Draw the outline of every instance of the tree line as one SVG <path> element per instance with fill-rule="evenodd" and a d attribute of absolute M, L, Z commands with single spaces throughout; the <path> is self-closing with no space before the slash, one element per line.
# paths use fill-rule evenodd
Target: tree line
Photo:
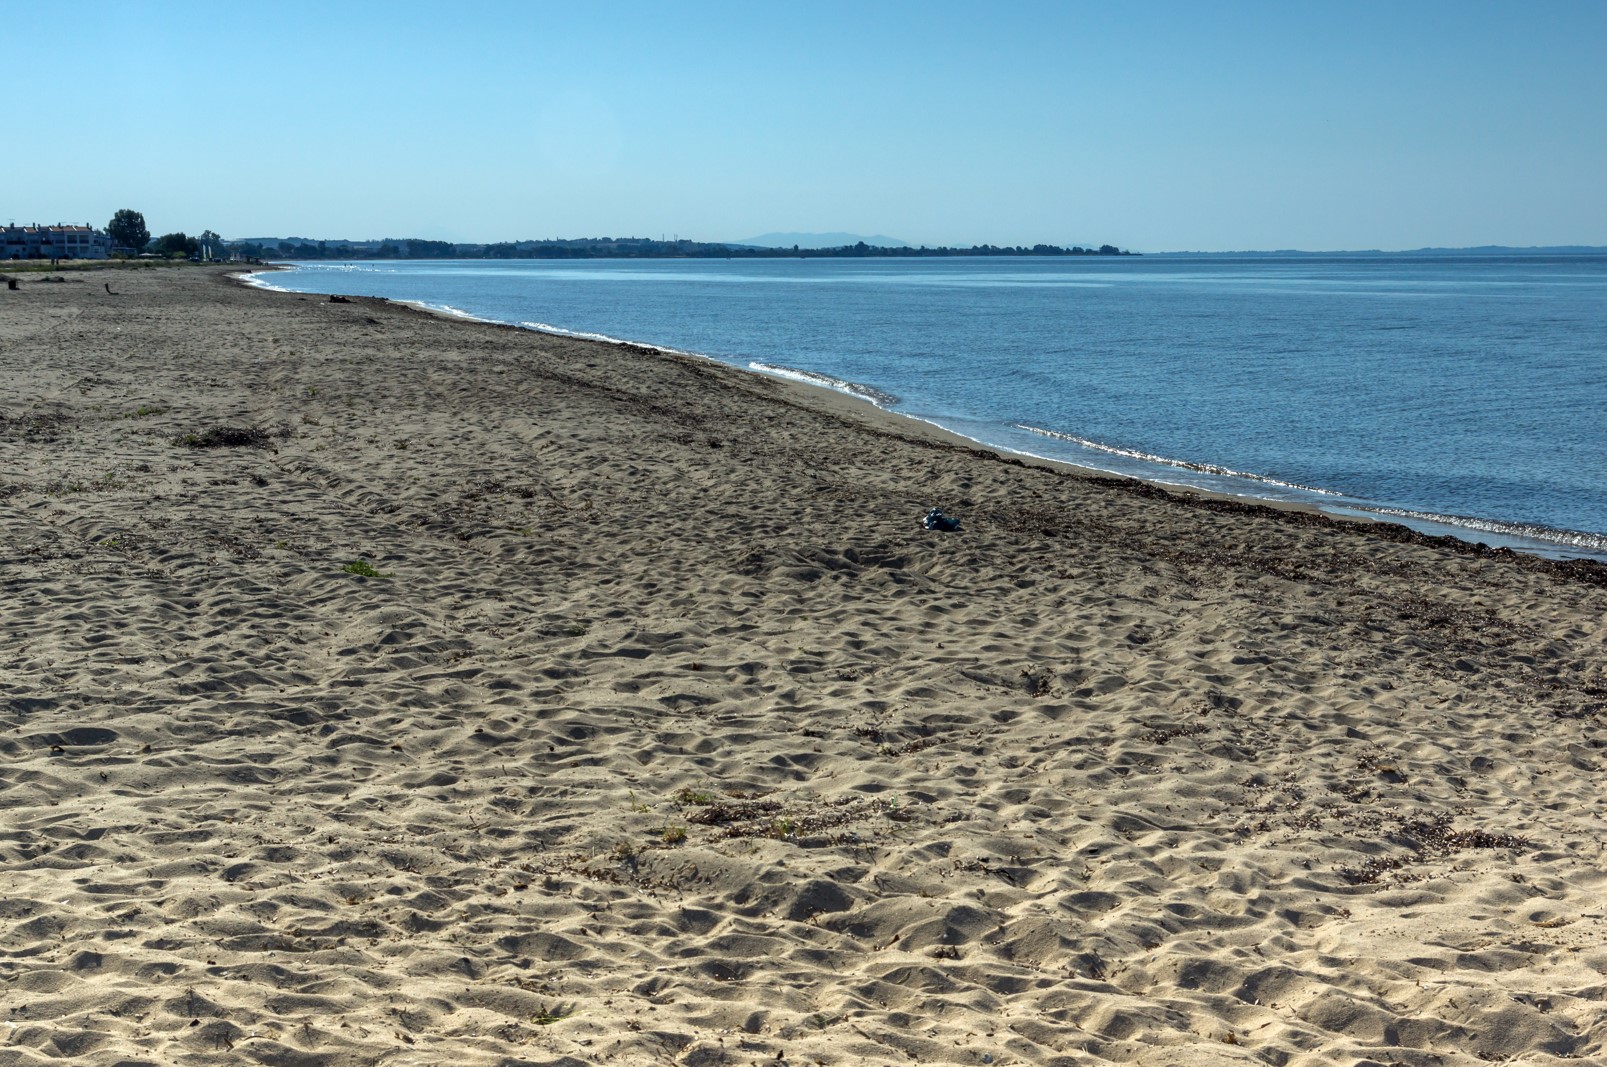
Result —
<path fill-rule="evenodd" d="M 181 231 L 165 234 L 153 239 L 141 212 L 131 209 L 119 209 L 106 226 L 106 233 L 111 239 L 115 250 L 125 251 L 136 255 L 148 253 L 171 258 L 221 258 L 225 253 L 225 243 L 220 235 L 208 229 L 195 238 Z"/>
<path fill-rule="evenodd" d="M 727 243 L 607 237 L 488 243 L 459 243 L 413 238 L 394 238 L 376 242 L 282 241 L 226 241 L 210 229 L 193 238 L 181 231 L 152 238 L 141 211 L 117 210 L 106 229 L 117 249 L 172 257 L 217 258 L 230 254 L 248 258 L 314 260 L 433 259 L 780 258 L 902 258 L 980 256 L 1123 256 L 1136 254 L 1108 244 L 1092 247 L 1044 244 L 1007 246 L 984 244 L 967 247 L 875 246 L 864 242 L 828 248 L 771 248 Z"/>
<path fill-rule="evenodd" d="M 1065 247 L 1048 244 L 1001 246 L 986 244 L 967 247 L 897 247 L 868 245 L 864 242 L 828 248 L 771 248 L 685 240 L 665 241 L 642 238 L 595 238 L 474 244 L 415 239 L 394 239 L 358 244 L 325 241 L 227 242 L 230 251 L 245 257 L 310 260 L 431 259 L 568 259 L 661 258 L 903 258 L 981 256 L 1123 256 L 1136 254 L 1106 243 L 1096 248 L 1079 246 Z"/>

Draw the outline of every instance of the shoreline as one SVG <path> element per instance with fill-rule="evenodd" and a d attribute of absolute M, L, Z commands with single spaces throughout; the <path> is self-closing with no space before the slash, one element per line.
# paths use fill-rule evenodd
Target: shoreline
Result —
<path fill-rule="evenodd" d="M 1226 469 L 1207 463 L 1153 456 L 1082 440 L 1072 435 L 1023 424 L 1010 424 L 1025 435 L 1067 442 L 1093 452 L 1125 457 L 1149 470 L 1122 470 L 1036 452 L 1024 447 L 993 442 L 955 430 L 925 417 L 894 410 L 861 391 L 872 387 L 839 381 L 817 372 L 752 360 L 744 367 L 740 363 L 645 341 L 634 341 L 526 322 L 503 322 L 454 308 L 438 307 L 422 301 L 396 301 L 451 318 L 524 329 L 549 335 L 645 349 L 705 360 L 747 371 L 790 380 L 858 399 L 888 415 L 929 426 L 975 447 L 1026 460 L 1045 462 L 1099 476 L 1137 480 L 1176 494 L 1245 501 L 1279 509 L 1309 510 L 1340 520 L 1402 525 L 1425 537 L 1446 537 L 1556 560 L 1580 559 L 1607 564 L 1607 535 L 1596 532 L 1555 528 L 1539 524 L 1458 515 L 1373 502 L 1332 491 L 1285 483 L 1262 475 Z M 1169 468 L 1222 478 L 1236 484 L 1217 489 L 1160 473 Z M 294 269 L 294 264 L 278 264 L 240 275 L 244 285 L 256 285 L 249 275 Z M 1257 483 L 1278 486 L 1296 496 L 1268 495 Z"/>
<path fill-rule="evenodd" d="M 1584 580 L 1607 584 L 1607 561 L 1598 553 L 1560 544 L 1555 547 L 1558 556 L 1543 555 L 1539 550 L 1487 544 L 1466 533 L 1430 533 L 1380 513 L 1352 509 L 1336 512 L 1316 503 L 1215 491 L 1189 485 L 1106 471 L 1068 461 L 996 446 L 919 417 L 887 409 L 868 398 L 830 386 L 741 366 L 714 357 L 630 340 L 601 337 L 498 321 L 455 309 L 444 309 L 419 301 L 341 294 L 350 302 L 403 308 L 448 322 L 530 333 L 603 346 L 650 357 L 691 360 L 741 374 L 762 377 L 799 391 L 800 398 L 826 396 L 853 421 L 895 435 L 931 440 L 962 451 L 984 454 L 1003 462 L 1037 467 L 1099 482 L 1128 483 L 1179 501 L 1217 510 L 1239 508 L 1308 516 L 1342 527 L 1361 525 L 1380 529 L 1380 536 L 1390 541 L 1431 545 L 1474 557 L 1516 555 L 1553 565 L 1558 573 L 1589 575 Z M 258 285 L 249 279 L 259 271 L 228 273 L 240 287 L 285 295 L 328 296 Z M 1560 555 L 1571 550 L 1587 555 Z M 271 265 L 274 270 L 287 269 L 282 265 Z"/>
<path fill-rule="evenodd" d="M 962 444 L 829 393 L 726 366 L 444 318 L 386 301 L 252 292 L 220 272 L 196 269 L 0 289 L 0 643 L 0 783 L 4 1053 L 19 1064 L 192 1063 L 683 1065 L 1104 1064 L 1331 1067 L 1602 1061 L 1607 879 L 1607 589 L 1599 567 L 1443 543 L 1395 527 L 1174 495 L 1139 482 L 1076 475 Z M 932 505 L 961 518 L 955 533 L 920 528 Z"/>

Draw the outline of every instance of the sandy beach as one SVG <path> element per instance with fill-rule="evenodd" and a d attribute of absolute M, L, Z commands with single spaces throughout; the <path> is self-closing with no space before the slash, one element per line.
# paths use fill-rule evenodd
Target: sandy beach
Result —
<path fill-rule="evenodd" d="M 265 292 L 199 269 L 21 276 L 0 312 L 0 1065 L 276 1065 L 891 1064 L 1418 1065 L 1607 1062 L 1607 567 L 1479 550 L 1382 526 L 1179 495 L 1000 457 L 831 393 L 678 356 L 434 317 L 399 305 Z M 953 534 L 919 527 L 931 506 L 961 519 Z"/>

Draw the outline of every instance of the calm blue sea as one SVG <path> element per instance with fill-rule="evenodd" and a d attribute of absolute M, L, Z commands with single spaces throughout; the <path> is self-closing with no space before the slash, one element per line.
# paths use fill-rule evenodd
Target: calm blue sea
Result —
<path fill-rule="evenodd" d="M 1148 479 L 1262 498 L 1305 501 L 1335 512 L 1377 514 L 1426 530 L 1556 555 L 1607 556 L 1607 257 L 1164 257 L 1074 259 L 742 260 L 298 263 L 258 278 L 259 284 L 305 292 L 384 296 L 530 328 L 646 343 L 857 393 L 895 412 L 937 423 L 985 443 Z"/>

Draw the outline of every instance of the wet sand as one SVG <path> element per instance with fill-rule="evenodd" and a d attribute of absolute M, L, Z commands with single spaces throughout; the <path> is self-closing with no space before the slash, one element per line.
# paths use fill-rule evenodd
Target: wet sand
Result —
<path fill-rule="evenodd" d="M 197 270 L 95 274 L 0 292 L 0 1064 L 1204 1064 L 1561 1063 L 1607 1058 L 1607 589 L 1600 564 L 1559 564 L 1315 516 L 1210 500 L 1003 459 L 827 392 L 644 350 L 441 319 L 391 304 L 267 293 Z M 918 527 L 933 505 L 961 518 L 957 534 Z"/>

